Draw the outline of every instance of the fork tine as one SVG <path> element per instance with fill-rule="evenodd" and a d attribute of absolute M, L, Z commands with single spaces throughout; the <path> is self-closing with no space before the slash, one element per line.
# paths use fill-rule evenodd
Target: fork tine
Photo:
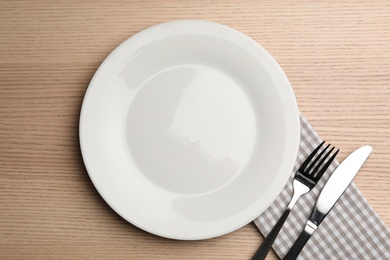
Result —
<path fill-rule="evenodd" d="M 302 164 L 299 169 L 299 171 L 303 171 L 314 156 L 317 152 L 322 146 L 325 142 L 324 140 L 323 142 L 319 144 L 315 150 L 313 150 L 313 151 Z"/>
<path fill-rule="evenodd" d="M 315 178 L 318 180 L 318 179 L 322 177 L 322 176 L 328 168 L 333 161 L 337 154 L 338 154 L 339 150 L 339 148 L 326 163 L 321 169 L 318 173 Z"/>
<path fill-rule="evenodd" d="M 329 147 L 330 145 L 329 143 L 321 152 L 312 162 L 308 167 L 309 168 L 305 169 L 305 172 L 309 175 L 312 168 L 315 166 L 318 161 Z"/>
<path fill-rule="evenodd" d="M 316 175 L 316 174 L 319 169 L 323 164 L 325 161 L 335 148 L 336 147 L 332 147 L 325 155 L 321 160 L 316 166 L 314 170 L 313 169 L 312 173 L 308 173 L 308 174 L 312 174 L 313 176 Z"/>

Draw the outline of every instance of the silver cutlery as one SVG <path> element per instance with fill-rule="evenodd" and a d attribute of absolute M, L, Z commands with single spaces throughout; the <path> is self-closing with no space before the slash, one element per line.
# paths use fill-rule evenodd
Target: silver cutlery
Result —
<path fill-rule="evenodd" d="M 319 150 L 321 149 L 325 142 L 322 142 L 308 157 L 302 164 L 298 170 L 294 178 L 293 183 L 293 195 L 286 209 L 280 218 L 271 231 L 265 239 L 255 254 L 252 258 L 252 260 L 256 260 L 265 259 L 265 258 L 272 246 L 285 221 L 299 197 L 308 192 L 314 187 L 322 176 L 333 160 L 336 156 L 339 150 L 332 154 L 334 147 L 329 150 L 329 144 L 318 154 Z"/>
<path fill-rule="evenodd" d="M 319 196 L 310 217 L 305 226 L 304 229 L 292 247 L 283 259 L 287 260 L 296 259 L 305 245 L 306 243 L 342 195 L 354 178 L 372 151 L 371 146 L 364 146 L 356 150 L 341 163 L 326 183 Z"/>

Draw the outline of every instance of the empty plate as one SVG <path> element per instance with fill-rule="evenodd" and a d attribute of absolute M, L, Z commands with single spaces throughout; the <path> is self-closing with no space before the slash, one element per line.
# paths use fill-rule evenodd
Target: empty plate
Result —
<path fill-rule="evenodd" d="M 93 184 L 104 199 L 117 213 L 134 225 L 151 233 L 168 238 L 190 240 L 212 238 L 235 230 L 247 224 L 263 212 L 273 201 L 281 191 L 290 175 L 298 152 L 300 130 L 298 109 L 292 89 L 283 71 L 265 49 L 244 34 L 223 25 L 204 21 L 175 21 L 154 26 L 134 35 L 115 49 L 100 66 L 90 83 L 83 102 L 80 119 L 80 141 L 83 159 Z"/>

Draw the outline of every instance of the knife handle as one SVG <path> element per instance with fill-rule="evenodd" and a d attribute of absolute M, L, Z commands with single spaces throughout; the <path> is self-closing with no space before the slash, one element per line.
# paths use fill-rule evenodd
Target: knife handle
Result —
<path fill-rule="evenodd" d="M 300 235 L 292 247 L 287 254 L 283 259 L 284 260 L 295 260 L 299 255 L 301 251 L 311 236 L 315 230 L 310 225 L 306 224 L 305 228 Z"/>
<path fill-rule="evenodd" d="M 265 259 L 275 240 L 280 231 L 290 212 L 290 209 L 286 209 L 280 218 L 271 231 L 267 236 L 255 254 L 252 258 L 252 260 L 263 260 Z"/>

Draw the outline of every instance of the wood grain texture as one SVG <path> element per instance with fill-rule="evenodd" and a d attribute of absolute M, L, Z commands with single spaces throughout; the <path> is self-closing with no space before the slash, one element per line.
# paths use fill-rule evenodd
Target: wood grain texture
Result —
<path fill-rule="evenodd" d="M 342 160 L 354 149 L 365 144 L 373 145 L 374 151 L 355 181 L 360 189 L 386 225 L 390 226 L 390 174 L 388 170 L 390 156 L 390 2 L 386 1 L 295 1 L 213 1 L 209 0 L 131 1 L 8 1 L 0 0 L 0 259 L 24 259 L 28 258 L 47 259 L 80 259 L 249 259 L 263 239 L 254 225 L 250 224 L 228 235 L 204 241 L 175 241 L 157 237 L 140 230 L 123 220 L 108 207 L 93 187 L 82 162 L 78 141 L 78 124 L 80 108 L 85 91 L 94 72 L 106 56 L 120 43 L 137 32 L 158 23 L 180 19 L 203 19 L 225 24 L 243 32 L 261 44 L 274 56 L 286 73 L 294 89 L 300 109 L 322 137 L 342 149 L 337 159 Z M 277 259 L 274 253 L 268 259 Z"/>

